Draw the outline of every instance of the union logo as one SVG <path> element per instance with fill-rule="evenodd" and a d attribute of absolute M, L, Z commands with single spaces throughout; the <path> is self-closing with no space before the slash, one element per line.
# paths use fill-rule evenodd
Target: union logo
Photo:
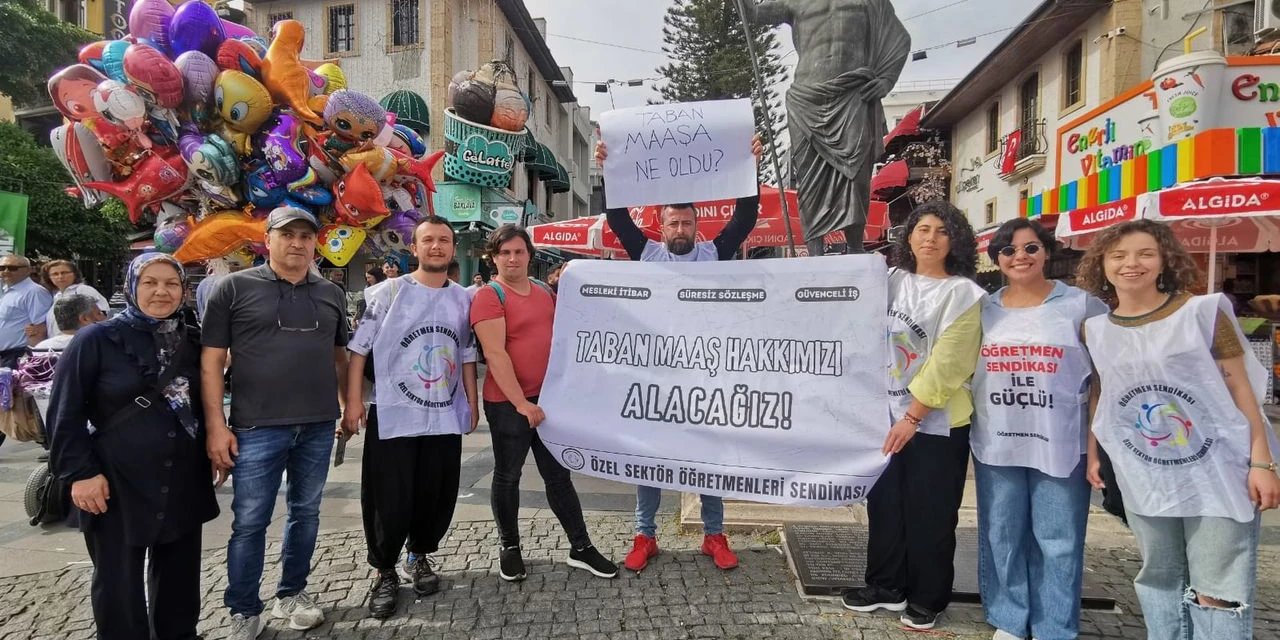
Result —
<path fill-rule="evenodd" d="M 414 372 L 427 390 L 450 386 L 451 381 L 456 378 L 457 360 L 452 348 L 446 345 L 426 345 L 422 349 L 413 368 Z"/>
<path fill-rule="evenodd" d="M 1180 447 L 1188 446 L 1193 426 L 1193 422 L 1175 401 L 1160 403 L 1145 403 L 1140 406 L 1140 411 L 1134 427 L 1154 448 L 1165 444 Z"/>
<path fill-rule="evenodd" d="M 892 363 L 889 370 L 890 376 L 897 381 L 902 381 L 915 363 L 919 360 L 920 355 L 907 332 L 893 332 L 890 336 L 890 342 Z"/>

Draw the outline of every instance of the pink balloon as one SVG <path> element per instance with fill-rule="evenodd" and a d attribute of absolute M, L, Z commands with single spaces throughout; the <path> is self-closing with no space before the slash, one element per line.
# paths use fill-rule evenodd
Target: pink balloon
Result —
<path fill-rule="evenodd" d="M 131 84 L 150 102 L 162 107 L 171 109 L 179 107 L 183 100 L 183 87 L 182 76 L 178 69 L 163 53 L 147 45 L 135 44 L 129 46 L 124 57 L 124 67 L 125 73 Z"/>
<path fill-rule="evenodd" d="M 249 38 L 256 37 L 256 33 L 247 27 L 224 19 L 222 21 L 225 34 L 227 38 Z"/>
<path fill-rule="evenodd" d="M 173 16 L 174 10 L 167 0 L 137 0 L 129 15 L 129 32 L 136 38 L 143 38 L 153 41 L 163 49 L 167 51 L 170 47 L 169 26 Z"/>

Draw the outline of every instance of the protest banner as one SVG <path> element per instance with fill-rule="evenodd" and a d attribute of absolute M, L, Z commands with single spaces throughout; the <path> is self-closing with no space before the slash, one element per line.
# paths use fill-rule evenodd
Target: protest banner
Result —
<path fill-rule="evenodd" d="M 751 102 L 746 99 L 652 105 L 604 112 L 600 118 L 600 132 L 609 152 L 603 166 L 606 185 L 606 206 L 610 208 L 743 197 L 756 194 L 758 187 L 756 161 L 751 152 L 751 141 L 755 130 Z"/>
<path fill-rule="evenodd" d="M 547 416 L 538 433 L 549 450 L 569 470 L 616 481 L 769 503 L 833 506 L 864 500 L 888 459 L 879 452 L 890 426 L 887 387 L 887 294 L 885 261 L 879 255 L 786 260 L 667 263 L 572 262 L 561 276 L 550 363 L 539 402 Z"/>

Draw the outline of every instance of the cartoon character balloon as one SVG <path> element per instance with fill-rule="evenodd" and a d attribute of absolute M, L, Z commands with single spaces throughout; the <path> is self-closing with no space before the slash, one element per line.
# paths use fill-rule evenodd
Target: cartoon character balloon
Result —
<path fill-rule="evenodd" d="M 235 207 L 240 199 L 232 187 L 240 181 L 241 174 L 237 156 L 231 144 L 214 134 L 202 136 L 193 125 L 187 125 L 179 142 L 179 148 L 183 158 L 187 162 L 191 175 L 196 179 L 196 187 L 220 207 Z"/>
<path fill-rule="evenodd" d="M 158 50 L 146 45 L 135 44 L 128 47 L 124 55 L 123 64 L 126 76 L 135 89 L 148 102 L 167 109 L 175 109 L 181 105 L 184 97 L 182 74 L 174 64 Z"/>
<path fill-rule="evenodd" d="M 130 221 L 136 224 L 141 220 L 145 207 L 176 195 L 187 187 L 188 167 L 177 152 L 171 148 L 157 148 L 155 152 L 148 156 L 134 167 L 132 174 L 124 180 L 115 183 L 103 181 L 86 183 L 84 186 L 105 192 L 122 200 L 128 209 Z"/>
<path fill-rule="evenodd" d="M 223 136 L 234 144 L 241 155 L 248 155 L 251 150 L 249 135 L 255 133 L 272 113 L 271 96 L 261 84 L 245 73 L 237 71 L 221 71 L 216 79 L 214 96 L 216 109 L 230 132 Z"/>
<path fill-rule="evenodd" d="M 338 224 L 324 225 L 319 231 L 317 250 L 326 259 L 336 266 L 341 267 L 349 263 L 364 243 L 367 235 L 366 231 L 361 228 Z"/>
<path fill-rule="evenodd" d="M 272 41 L 262 62 L 262 72 L 264 84 L 277 102 L 288 106 L 298 115 L 306 121 L 317 127 L 323 125 L 323 119 L 310 107 L 310 76 L 300 60 L 305 31 L 302 23 L 295 20 L 283 20 L 274 24 Z"/>
<path fill-rule="evenodd" d="M 331 94 L 339 90 L 347 88 L 347 82 L 344 71 L 334 63 L 325 63 L 315 68 L 315 72 L 326 80 L 324 93 Z"/>
<path fill-rule="evenodd" d="M 72 122 L 53 129 L 50 134 L 51 147 L 78 187 L 78 193 L 88 208 L 100 203 L 102 198 L 97 191 L 82 187 L 85 183 L 99 181 L 110 181 L 112 177 L 110 166 L 101 147 L 92 133 L 83 123 Z"/>
<path fill-rule="evenodd" d="M 343 153 L 362 143 L 374 140 L 386 125 L 387 111 L 368 95 L 348 90 L 339 90 L 330 95 L 324 111 L 324 120 L 333 134 L 326 142 L 326 147 L 334 152 Z"/>
<path fill-rule="evenodd" d="M 199 0 L 188 0 L 175 10 L 169 25 L 170 48 L 173 55 L 180 55 L 188 51 L 197 50 L 212 58 L 216 57 L 218 47 L 226 38 L 225 31 L 222 22 L 212 7 Z"/>
<path fill-rule="evenodd" d="M 135 142 L 145 149 L 151 149 L 152 143 L 144 132 L 148 114 L 145 102 L 140 95 L 123 83 L 109 79 L 100 83 L 92 93 L 95 109 L 107 120 L 129 131 Z"/>
<path fill-rule="evenodd" d="M 339 220 L 350 225 L 360 227 L 371 227 L 376 225 L 390 214 L 383 199 L 381 187 L 365 165 L 361 164 L 357 166 L 333 185 L 334 203 L 335 213 Z"/>
<path fill-rule="evenodd" d="M 104 74 L 86 64 L 76 64 L 65 68 L 51 76 L 47 84 L 49 94 L 54 105 L 62 115 L 73 121 L 77 122 L 90 118 L 102 117 L 94 102 L 93 93 L 97 86 L 108 79 Z"/>
<path fill-rule="evenodd" d="M 224 256 L 254 242 L 260 242 L 266 233 L 266 220 L 250 216 L 240 211 L 220 211 L 207 216 L 193 226 L 179 249 L 175 252 L 174 257 L 185 264 Z"/>
<path fill-rule="evenodd" d="M 261 70 L 262 58 L 253 46 L 244 41 L 236 40 L 226 40 L 219 47 L 216 59 L 217 66 L 224 70 L 235 70 L 243 72 L 252 76 L 256 79 L 261 80 Z"/>
<path fill-rule="evenodd" d="M 291 113 L 279 113 L 270 120 L 256 140 L 256 146 L 261 152 L 271 170 L 267 180 L 269 188 L 283 185 L 294 188 L 315 183 L 317 179 L 307 162 L 306 139 L 302 130 L 303 126 L 301 120 Z"/>
<path fill-rule="evenodd" d="M 400 124 L 395 124 L 393 132 L 394 134 L 389 148 L 400 152 L 410 157 L 415 158 L 421 157 L 426 151 L 426 143 L 418 133 L 414 131 L 406 125 Z"/>
<path fill-rule="evenodd" d="M 103 48 L 101 60 L 102 70 L 109 78 L 123 83 L 128 81 L 124 71 L 123 63 L 124 55 L 131 43 L 123 40 L 114 40 L 106 43 Z"/>

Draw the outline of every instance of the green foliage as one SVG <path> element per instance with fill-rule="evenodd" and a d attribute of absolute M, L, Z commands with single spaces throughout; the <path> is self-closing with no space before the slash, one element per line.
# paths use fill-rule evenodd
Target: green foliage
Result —
<path fill-rule="evenodd" d="M 38 0 L 0 0 L 0 92 L 8 95 L 18 104 L 30 104 L 44 96 L 47 79 L 58 69 L 76 62 L 78 49 L 95 39 L 94 35 L 76 26 L 62 21 L 43 8 L 45 3 Z"/>
<path fill-rule="evenodd" d="M 774 144 L 784 125 L 785 113 L 775 87 L 784 78 L 785 70 L 780 61 L 776 36 L 771 30 L 753 28 L 754 47 L 759 60 L 769 114 L 768 119 L 757 97 L 751 58 L 747 47 L 746 32 L 733 0 L 676 0 L 667 13 L 663 30 L 664 50 L 673 62 L 657 69 L 667 82 L 659 89 L 663 99 L 672 102 L 748 98 L 753 100 L 757 130 L 766 145 L 766 154 L 760 166 L 765 180 L 771 182 L 773 178 L 767 147 Z"/>
<path fill-rule="evenodd" d="M 26 247 L 29 256 L 86 260 L 110 261 L 122 258 L 127 250 L 126 234 L 131 230 L 123 204 L 113 199 L 98 210 L 86 209 L 79 200 L 65 194 L 64 189 L 72 184 L 70 177 L 50 148 L 39 146 L 31 135 L 13 123 L 0 123 L 0 188 L 25 194 L 30 198 L 29 204 Z"/>

